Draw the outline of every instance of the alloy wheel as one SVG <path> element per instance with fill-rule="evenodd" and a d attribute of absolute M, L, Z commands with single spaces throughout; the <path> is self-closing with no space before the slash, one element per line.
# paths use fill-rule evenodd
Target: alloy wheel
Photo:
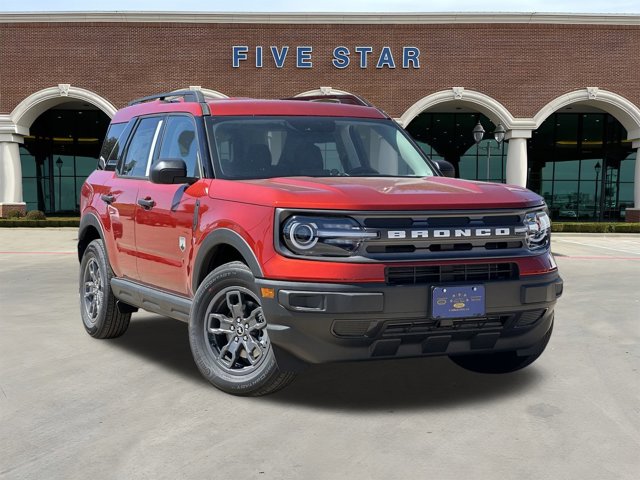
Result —
<path fill-rule="evenodd" d="M 87 315 L 87 319 L 92 325 L 95 324 L 100 313 L 104 298 L 103 281 L 103 277 L 101 273 L 99 264 L 95 258 L 91 258 L 87 263 L 85 268 L 83 282 L 84 286 L 83 293 L 83 304 Z"/>
<path fill-rule="evenodd" d="M 257 368 L 263 361 L 270 347 L 266 326 L 266 322 L 259 301 L 253 292 L 243 287 L 230 287 L 218 293 L 210 303 L 206 312 L 205 329 L 204 333 L 206 342 L 219 365 L 226 370 L 234 374 L 248 374 Z"/>

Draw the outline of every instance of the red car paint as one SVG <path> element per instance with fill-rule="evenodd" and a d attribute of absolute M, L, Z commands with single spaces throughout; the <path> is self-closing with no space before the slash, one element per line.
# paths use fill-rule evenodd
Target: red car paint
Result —
<path fill-rule="evenodd" d="M 235 232 L 246 242 L 261 267 L 264 277 L 269 279 L 313 282 L 354 283 L 385 282 L 385 267 L 397 265 L 393 262 L 362 263 L 339 261 L 318 261 L 282 256 L 274 246 L 275 208 L 290 208 L 306 210 L 421 212 L 425 211 L 523 209 L 542 205 L 539 196 L 521 187 L 448 178 L 437 176 L 423 178 L 301 177 L 242 180 L 203 178 L 188 186 L 181 184 L 155 184 L 146 179 L 120 177 L 115 171 L 97 170 L 91 174 L 82 190 L 82 216 L 93 214 L 98 218 L 113 271 L 117 276 L 158 287 L 185 297 L 193 297 L 194 260 L 208 235 L 221 228 Z M 231 99 L 207 102 L 212 117 L 237 116 L 275 116 L 280 115 L 345 117 L 390 120 L 376 108 L 328 103 Z M 183 112 L 198 118 L 204 114 L 199 103 L 154 101 L 121 109 L 112 120 L 113 124 L 125 123 L 140 116 Z M 500 261 L 516 262 L 522 276 L 546 273 L 557 269 L 549 252 L 535 256 L 504 258 Z M 484 263 L 486 258 L 438 261 L 438 265 Z M 136 203 L 140 199 L 153 199 L 155 206 L 147 211 Z M 176 248 L 176 237 L 184 237 L 184 253 Z M 101 195 L 112 195 L 114 199 L 110 205 L 101 199 Z M 433 261 L 423 259 L 410 265 L 432 265 Z M 196 201 L 200 205 L 196 215 Z"/>

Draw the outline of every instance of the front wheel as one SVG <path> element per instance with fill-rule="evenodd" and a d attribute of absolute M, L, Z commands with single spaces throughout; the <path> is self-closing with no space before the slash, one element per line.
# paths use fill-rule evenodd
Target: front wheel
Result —
<path fill-rule="evenodd" d="M 189 337 L 193 357 L 202 375 L 216 387 L 228 393 L 246 396 L 258 396 L 272 393 L 288 385 L 294 379 L 295 373 L 279 371 L 266 328 L 267 323 L 263 313 L 253 276 L 249 268 L 241 262 L 231 262 L 216 269 L 207 276 L 198 289 L 194 298 L 189 323 Z"/>
<path fill-rule="evenodd" d="M 545 335 L 538 343 L 528 350 L 528 354 L 523 356 L 519 355 L 514 351 L 501 352 L 486 354 L 463 355 L 450 357 L 452 361 L 461 367 L 471 371 L 479 373 L 498 374 L 513 372 L 524 368 L 532 363 L 540 357 L 544 351 L 550 339 L 553 328 L 553 323 Z"/>

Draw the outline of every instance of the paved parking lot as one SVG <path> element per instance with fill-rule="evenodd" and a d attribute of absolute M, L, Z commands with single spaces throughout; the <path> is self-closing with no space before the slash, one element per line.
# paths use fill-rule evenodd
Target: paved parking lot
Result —
<path fill-rule="evenodd" d="M 556 324 L 549 348 L 537 363 L 523 371 L 498 377 L 467 373 L 444 358 L 318 366 L 310 368 L 288 388 L 270 397 L 238 398 L 223 394 L 203 381 L 191 359 L 185 324 L 145 313 L 135 314 L 128 332 L 122 338 L 106 341 L 94 340 L 84 333 L 78 311 L 75 229 L 21 230 L 0 228 L 0 479 L 174 479 L 178 478 L 339 479 L 435 478 L 440 479 L 638 479 L 640 468 L 640 236 L 554 235 L 554 251 L 565 282 L 565 294 L 557 307 Z"/>

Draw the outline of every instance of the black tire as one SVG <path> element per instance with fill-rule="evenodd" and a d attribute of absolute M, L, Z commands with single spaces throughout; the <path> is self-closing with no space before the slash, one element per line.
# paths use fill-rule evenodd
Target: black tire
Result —
<path fill-rule="evenodd" d="M 205 278 L 195 294 L 190 315 L 189 330 L 189 338 L 193 357 L 201 373 L 208 381 L 221 390 L 231 394 L 243 396 L 259 396 L 272 393 L 288 385 L 295 377 L 295 373 L 281 371 L 277 365 L 274 350 L 269 340 L 256 285 L 250 269 L 241 262 L 231 262 L 217 268 Z"/>
<path fill-rule="evenodd" d="M 80 307 L 83 324 L 88 334 L 95 338 L 105 339 L 118 337 L 125 333 L 129 325 L 131 314 L 120 312 L 116 304 L 117 300 L 111 291 L 110 282 L 113 275 L 102 240 L 96 239 L 88 244 L 81 261 L 79 282 L 80 302 Z"/>
<path fill-rule="evenodd" d="M 501 352 L 486 354 L 463 355 L 450 357 L 452 361 L 461 367 L 474 372 L 492 374 L 501 374 L 508 373 L 520 370 L 531 364 L 541 356 L 550 340 L 553 328 L 553 322 L 548 331 L 542 339 L 528 351 L 528 355 L 519 355 L 514 351 Z"/>

